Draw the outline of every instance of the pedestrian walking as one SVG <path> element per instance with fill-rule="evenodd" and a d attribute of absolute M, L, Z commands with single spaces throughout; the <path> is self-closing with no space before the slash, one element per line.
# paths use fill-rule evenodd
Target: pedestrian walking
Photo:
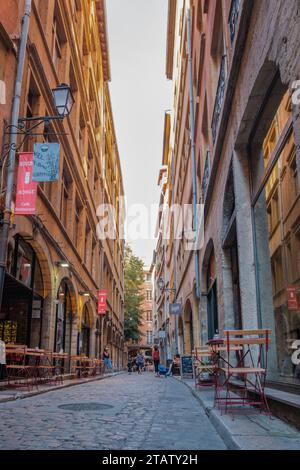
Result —
<path fill-rule="evenodd" d="M 103 354 L 103 357 L 105 370 L 107 369 L 111 371 L 112 369 L 112 363 L 111 361 L 108 347 L 105 347 Z"/>
<path fill-rule="evenodd" d="M 131 356 L 129 356 L 127 365 L 128 369 L 128 373 L 131 374 L 132 372 L 133 366 L 133 362 Z"/>
<path fill-rule="evenodd" d="M 144 358 L 141 352 L 138 352 L 137 356 L 136 357 L 136 361 L 137 369 L 138 373 L 141 373 L 144 366 Z"/>
<path fill-rule="evenodd" d="M 152 353 L 153 363 L 154 361 L 155 375 L 157 377 L 159 377 L 159 372 L 160 356 L 159 349 L 157 345 L 154 345 L 153 351 Z"/>

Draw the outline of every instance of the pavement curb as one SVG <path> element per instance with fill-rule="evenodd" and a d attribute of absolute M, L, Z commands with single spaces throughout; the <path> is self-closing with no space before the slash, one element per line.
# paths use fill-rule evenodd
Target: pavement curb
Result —
<path fill-rule="evenodd" d="M 242 448 L 235 439 L 226 425 L 223 421 L 219 413 L 213 408 L 207 406 L 201 397 L 194 389 L 191 385 L 180 379 L 181 378 L 171 377 L 173 378 L 187 387 L 191 393 L 201 405 L 209 419 L 224 442 L 229 450 L 242 450 Z"/>
<path fill-rule="evenodd" d="M 94 378 L 71 382 L 63 385 L 54 386 L 45 390 L 38 390 L 18 395 L 8 396 L 4 398 L 0 398 L 0 404 L 19 400 L 28 398 L 39 395 L 45 394 L 51 392 L 60 390 L 65 388 L 69 388 L 74 386 L 81 385 L 114 377 L 123 373 L 125 373 L 122 371 L 114 373 L 105 375 L 105 376 L 94 377 Z"/>

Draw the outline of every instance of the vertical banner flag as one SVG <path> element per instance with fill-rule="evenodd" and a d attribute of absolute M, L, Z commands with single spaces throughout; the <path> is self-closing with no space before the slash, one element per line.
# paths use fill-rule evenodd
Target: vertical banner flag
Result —
<path fill-rule="evenodd" d="M 37 189 L 38 183 L 32 181 L 33 159 L 33 152 L 24 152 L 19 154 L 19 165 L 18 170 L 17 189 L 15 209 L 15 215 L 30 215 L 35 214 L 36 207 L 36 203 Z"/>
<path fill-rule="evenodd" d="M 106 314 L 106 290 L 100 290 L 98 293 L 98 313 L 99 315 L 104 314 Z"/>
<path fill-rule="evenodd" d="M 59 171 L 60 149 L 60 143 L 36 143 L 34 146 L 33 173 L 33 181 L 40 182 L 48 182 L 57 181 L 59 178 Z"/>
<path fill-rule="evenodd" d="M 297 290 L 295 286 L 288 286 L 287 289 L 287 296 L 288 306 L 288 310 L 298 310 L 297 294 Z"/>

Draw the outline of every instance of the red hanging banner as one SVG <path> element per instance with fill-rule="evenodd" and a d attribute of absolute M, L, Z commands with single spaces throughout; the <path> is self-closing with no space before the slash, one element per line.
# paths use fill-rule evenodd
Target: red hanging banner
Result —
<path fill-rule="evenodd" d="M 98 293 L 98 314 L 101 315 L 106 314 L 106 290 L 100 290 Z"/>
<path fill-rule="evenodd" d="M 287 289 L 287 294 L 288 310 L 298 310 L 297 295 L 297 288 L 294 286 L 288 286 Z"/>
<path fill-rule="evenodd" d="M 36 207 L 36 203 L 37 189 L 38 183 L 32 181 L 33 165 L 33 152 L 25 152 L 19 154 L 19 165 L 18 169 L 17 190 L 16 198 L 15 211 L 14 211 L 16 215 L 30 215 L 35 214 Z"/>

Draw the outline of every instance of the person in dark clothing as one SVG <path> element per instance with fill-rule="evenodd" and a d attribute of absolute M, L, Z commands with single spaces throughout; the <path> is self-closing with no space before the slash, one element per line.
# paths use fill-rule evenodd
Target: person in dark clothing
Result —
<path fill-rule="evenodd" d="M 152 353 L 153 363 L 154 361 L 155 375 L 157 377 L 159 377 L 159 373 L 160 355 L 159 350 L 157 345 L 154 345 L 154 348 Z"/>
<path fill-rule="evenodd" d="M 128 373 L 130 374 L 132 373 L 133 365 L 132 359 L 131 356 L 129 356 L 128 361 L 127 368 L 128 366 Z"/>

